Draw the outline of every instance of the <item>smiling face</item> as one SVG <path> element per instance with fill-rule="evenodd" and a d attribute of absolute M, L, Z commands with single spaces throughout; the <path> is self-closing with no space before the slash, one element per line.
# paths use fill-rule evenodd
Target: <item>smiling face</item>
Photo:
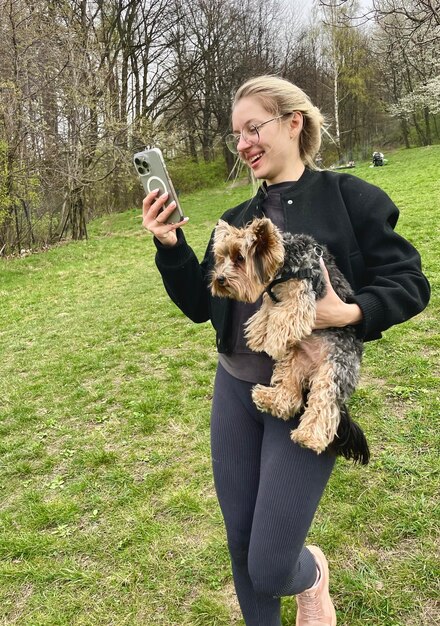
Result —
<path fill-rule="evenodd" d="M 237 146 L 240 157 L 252 170 L 256 178 L 265 180 L 270 184 L 293 180 L 298 180 L 304 170 L 304 166 L 299 155 L 299 137 L 302 127 L 302 114 L 292 111 L 292 115 L 271 121 L 259 128 L 259 143 L 248 143 L 241 136 Z M 241 98 L 235 105 L 232 115 L 232 125 L 234 133 L 239 133 L 253 125 L 257 126 L 277 116 L 266 110 L 258 98 L 250 96 Z"/>

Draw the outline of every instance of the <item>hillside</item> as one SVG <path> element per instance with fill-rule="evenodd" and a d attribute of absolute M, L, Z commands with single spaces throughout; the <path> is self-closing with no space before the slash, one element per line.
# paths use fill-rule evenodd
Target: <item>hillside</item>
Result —
<path fill-rule="evenodd" d="M 111 214 L 90 224 L 90 240 L 61 246 L 24 258 L 0 262 L 0 448 L 1 452 L 0 569 L 0 624 L 26 626 L 228 626 L 239 623 L 222 523 L 212 484 L 209 444 L 209 418 L 211 391 L 216 362 L 212 328 L 207 324 L 194 326 L 169 302 L 154 265 L 154 245 L 140 226 L 140 208 L 125 213 Z M 438 547 L 439 351 L 439 275 L 440 145 L 386 154 L 389 163 L 381 169 L 360 164 L 351 172 L 385 189 L 402 210 L 398 230 L 419 248 L 433 289 L 432 305 L 420 316 L 387 332 L 382 340 L 367 346 L 361 383 L 351 408 L 367 434 L 372 452 L 371 464 L 363 469 L 339 460 L 309 538 L 324 547 L 332 566 L 332 589 L 341 626 L 434 626 L 437 611 Z M 224 210 L 250 196 L 249 187 L 222 187 L 181 197 L 190 220 L 185 233 L 200 255 L 216 220 Z M 294 623 L 293 602 L 284 602 L 284 626 Z"/>

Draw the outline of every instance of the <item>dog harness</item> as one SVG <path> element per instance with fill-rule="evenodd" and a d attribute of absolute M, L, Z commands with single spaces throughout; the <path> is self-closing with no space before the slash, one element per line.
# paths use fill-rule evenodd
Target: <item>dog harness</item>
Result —
<path fill-rule="evenodd" d="M 313 290 L 316 290 L 318 283 L 318 276 L 314 276 L 311 268 L 303 268 L 296 271 L 289 271 L 276 278 L 269 284 L 265 290 L 268 294 L 274 303 L 279 303 L 280 301 L 272 290 L 277 285 L 292 279 L 302 280 L 303 279 L 312 279 Z M 323 250 L 320 245 L 315 245 L 315 253 L 319 260 L 323 255 Z"/>
<path fill-rule="evenodd" d="M 275 279 L 269 284 L 265 290 L 268 294 L 274 303 L 279 303 L 280 301 L 277 297 L 273 292 L 272 289 L 277 285 L 292 279 L 313 279 L 313 274 L 311 269 L 301 269 L 294 272 L 290 271 Z"/>

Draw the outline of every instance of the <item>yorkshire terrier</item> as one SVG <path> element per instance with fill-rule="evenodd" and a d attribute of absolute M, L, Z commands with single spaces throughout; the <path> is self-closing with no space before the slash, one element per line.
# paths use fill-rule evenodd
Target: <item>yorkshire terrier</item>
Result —
<path fill-rule="evenodd" d="M 265 352 L 274 359 L 275 363 L 270 386 L 256 384 L 252 391 L 252 398 L 258 409 L 287 420 L 300 412 L 299 427 L 291 431 L 291 437 L 294 442 L 320 453 L 331 446 L 336 453 L 366 465 L 369 459 L 368 445 L 362 430 L 350 417 L 346 403 L 354 391 L 358 380 L 363 348 L 353 326 L 315 330 L 316 304 L 326 293 L 326 283 L 321 263 L 321 257 L 327 268 L 332 286 L 339 297 L 345 301 L 353 292 L 328 250 L 308 235 L 283 233 L 267 218 L 255 219 L 245 227 L 237 228 L 220 219 L 215 231 L 213 249 L 215 265 L 211 277 L 211 291 L 214 296 L 225 297 L 245 302 L 255 302 L 263 295 L 261 308 L 246 322 L 245 335 L 249 349 L 258 352 Z"/>

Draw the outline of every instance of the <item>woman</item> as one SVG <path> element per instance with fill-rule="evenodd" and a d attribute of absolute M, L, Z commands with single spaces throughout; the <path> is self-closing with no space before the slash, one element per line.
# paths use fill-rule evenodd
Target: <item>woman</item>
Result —
<path fill-rule="evenodd" d="M 303 546 L 320 499 L 332 471 L 336 457 L 328 450 L 319 455 L 292 442 L 288 432 L 298 424 L 297 415 L 286 421 L 258 411 L 251 401 L 251 389 L 255 383 L 269 384 L 273 363 L 267 355 L 248 351 L 243 335 L 243 325 L 258 306 L 212 297 L 208 285 L 213 262 L 210 240 L 204 259 L 200 264 L 186 241 L 182 229 L 186 220 L 176 225 L 164 224 L 174 205 L 162 211 L 166 197 L 158 197 L 152 191 L 143 202 L 143 226 L 154 234 L 157 250 L 156 261 L 168 294 L 181 310 L 196 323 L 211 320 L 216 332 L 219 361 L 215 382 L 211 426 L 212 460 L 217 494 L 225 523 L 236 591 L 246 626 L 280 626 L 280 596 L 297 595 L 297 626 L 335 626 L 337 616 L 329 594 L 328 563 L 317 546 Z M 256 217 L 268 216 L 281 230 L 309 234 L 328 247 L 356 294 L 350 304 L 341 301 L 328 282 L 327 294 L 317 305 L 316 328 L 355 325 L 359 337 L 366 341 L 379 338 L 382 331 L 422 311 L 429 299 L 429 284 L 422 273 L 419 255 L 412 245 L 393 231 L 399 212 L 384 191 L 350 175 L 317 170 L 313 160 L 320 147 L 323 118 L 304 93 L 290 82 L 276 77 L 264 76 L 249 80 L 236 93 L 232 111 L 233 132 L 226 142 L 263 183 L 253 199 L 226 212 L 221 219 L 240 227 Z"/>

